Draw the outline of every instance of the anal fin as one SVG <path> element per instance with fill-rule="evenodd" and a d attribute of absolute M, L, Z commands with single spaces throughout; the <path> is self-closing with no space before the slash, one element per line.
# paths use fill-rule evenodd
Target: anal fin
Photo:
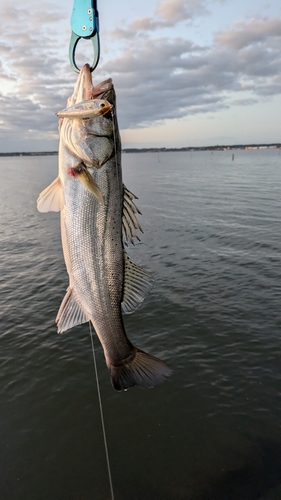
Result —
<path fill-rule="evenodd" d="M 59 212 L 63 207 L 63 198 L 61 184 L 59 177 L 57 177 L 46 189 L 41 192 L 37 200 L 37 208 L 39 212 L 47 212 L 52 211 Z"/>
<path fill-rule="evenodd" d="M 124 279 L 124 285 L 123 300 L 121 305 L 123 313 L 131 313 L 137 309 L 141 304 L 148 294 L 152 288 L 153 280 L 150 274 L 141 267 L 133 262 L 129 256 L 125 251 L 124 254 L 124 262 L 125 266 Z"/>
<path fill-rule="evenodd" d="M 58 329 L 58 333 L 61 333 L 75 326 L 79 325 L 88 321 L 89 319 L 80 306 L 73 295 L 72 289 L 68 288 L 65 296 L 62 302 L 57 315 L 56 320 L 57 325 Z"/>

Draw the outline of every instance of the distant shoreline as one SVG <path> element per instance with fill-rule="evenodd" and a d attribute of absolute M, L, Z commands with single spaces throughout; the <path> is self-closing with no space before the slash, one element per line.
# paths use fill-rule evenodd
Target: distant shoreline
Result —
<path fill-rule="evenodd" d="M 48 151 L 46 152 L 14 152 L 0 153 L 0 157 L 4 157 L 21 156 L 47 156 L 58 155 L 58 151 Z"/>
<path fill-rule="evenodd" d="M 268 149 L 281 149 L 281 143 L 274 143 L 270 144 L 259 144 L 237 145 L 223 145 L 195 147 L 169 148 L 126 148 L 122 149 L 122 153 L 155 153 L 178 152 L 208 151 L 217 151 L 240 150 L 245 150 Z M 0 153 L 0 157 L 25 156 L 49 156 L 58 155 L 58 151 L 45 151 L 41 152 L 10 152 Z"/>
<path fill-rule="evenodd" d="M 201 151 L 218 151 L 241 150 L 269 149 L 277 149 L 281 148 L 281 143 L 275 143 L 271 144 L 260 144 L 238 145 L 223 145 L 195 147 L 189 146 L 191 147 L 173 148 L 128 148 L 122 149 L 122 152 L 127 153 L 139 153 L 154 152 L 158 153 L 173 152 L 183 152 L 188 151 L 186 152 Z"/>

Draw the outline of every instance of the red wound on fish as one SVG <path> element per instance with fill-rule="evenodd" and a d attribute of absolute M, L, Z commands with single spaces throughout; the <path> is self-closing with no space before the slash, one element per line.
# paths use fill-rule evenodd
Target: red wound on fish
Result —
<path fill-rule="evenodd" d="M 75 168 L 68 168 L 67 172 L 71 177 L 75 177 L 83 172 L 83 167 L 81 166 L 79 166 Z"/>
<path fill-rule="evenodd" d="M 67 172 L 69 176 L 70 175 L 72 177 L 76 177 L 77 173 L 76 173 L 75 169 L 71 168 L 68 168 Z"/>

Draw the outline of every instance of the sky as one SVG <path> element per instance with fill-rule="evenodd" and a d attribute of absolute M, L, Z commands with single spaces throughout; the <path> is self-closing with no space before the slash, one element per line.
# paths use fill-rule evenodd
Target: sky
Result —
<path fill-rule="evenodd" d="M 281 1 L 276 0 L 97 0 L 100 25 L 101 57 L 97 68 L 93 73 L 93 80 L 96 84 L 110 76 L 113 80 L 117 96 L 117 113 L 123 148 L 204 146 L 213 145 L 281 142 Z M 0 9 L 1 26 L 0 45 L 0 152 L 25 151 L 49 151 L 58 150 L 57 111 L 65 107 L 67 98 L 72 92 L 77 75 L 70 67 L 68 53 L 71 32 L 70 23 L 73 0 L 22 0 L 17 3 L 1 0 Z M 77 48 L 77 62 L 80 67 L 93 59 L 92 42 L 81 40 Z"/>

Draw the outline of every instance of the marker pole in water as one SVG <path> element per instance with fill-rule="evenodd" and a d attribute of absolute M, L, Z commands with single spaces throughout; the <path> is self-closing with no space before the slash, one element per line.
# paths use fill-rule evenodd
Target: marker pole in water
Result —
<path fill-rule="evenodd" d="M 93 335 L 91 327 L 91 323 L 89 321 L 89 326 L 91 341 L 93 357 L 96 380 L 98 398 L 100 410 L 101 420 L 103 435 L 105 450 L 106 459 L 108 471 L 109 482 L 111 494 L 111 500 L 114 500 L 114 494 L 112 480 L 109 456 L 107 443 L 105 426 L 103 412 L 101 397 L 100 390 L 98 374 L 94 346 Z"/>

